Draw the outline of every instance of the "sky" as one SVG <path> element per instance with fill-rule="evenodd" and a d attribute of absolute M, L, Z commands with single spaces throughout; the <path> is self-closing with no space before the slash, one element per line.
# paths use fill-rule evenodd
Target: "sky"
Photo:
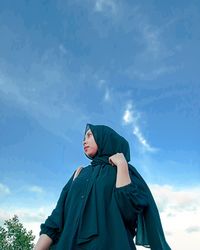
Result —
<path fill-rule="evenodd" d="M 103 124 L 111 127 L 128 140 L 131 151 L 131 164 L 135 166 L 150 187 L 158 206 L 166 238 L 173 250 L 200 249 L 199 235 L 200 231 L 200 135 L 199 131 L 200 119 L 200 84 L 199 80 L 200 36 L 200 2 L 196 0 L 186 1 L 162 1 L 152 0 L 144 1 L 110 0 L 44 0 L 38 1 L 22 0 L 18 1 L 2 0 L 0 4 L 0 223 L 16 214 L 28 230 L 33 230 L 37 240 L 41 224 L 51 212 L 63 187 L 77 167 L 90 165 L 90 161 L 84 154 L 82 143 L 86 123 Z"/>

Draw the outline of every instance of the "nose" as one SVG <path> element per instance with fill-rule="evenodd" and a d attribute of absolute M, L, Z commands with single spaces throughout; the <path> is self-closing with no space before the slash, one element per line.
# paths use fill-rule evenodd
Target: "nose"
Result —
<path fill-rule="evenodd" d="M 88 139 L 86 135 L 83 140 L 83 145 L 84 147 L 86 143 L 87 145 L 87 139 Z"/>

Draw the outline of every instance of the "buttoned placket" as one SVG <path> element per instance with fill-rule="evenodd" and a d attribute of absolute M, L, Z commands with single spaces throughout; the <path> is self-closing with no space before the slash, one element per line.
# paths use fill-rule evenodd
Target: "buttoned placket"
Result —
<path fill-rule="evenodd" d="M 89 179 L 89 178 L 87 178 L 86 181 L 86 185 L 84 191 L 86 194 L 88 185 Z M 81 197 L 81 199 L 84 199 L 85 198 L 85 194 L 82 194 Z"/>

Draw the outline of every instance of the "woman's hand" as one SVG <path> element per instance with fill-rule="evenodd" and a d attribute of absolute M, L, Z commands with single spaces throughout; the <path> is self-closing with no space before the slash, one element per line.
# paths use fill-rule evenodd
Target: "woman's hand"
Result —
<path fill-rule="evenodd" d="M 116 165 L 114 166 L 118 166 L 117 167 L 126 165 L 127 167 L 127 162 L 125 158 L 123 153 L 117 153 L 115 154 L 110 157 L 109 158 L 109 162 L 112 166 Z"/>
<path fill-rule="evenodd" d="M 116 183 L 116 187 L 119 187 L 127 185 L 131 183 L 131 181 L 128 168 L 128 164 L 125 158 L 123 153 L 117 153 L 109 157 L 109 163 L 113 166 L 117 166 L 117 174 Z"/>
<path fill-rule="evenodd" d="M 40 235 L 40 236 L 34 248 L 34 250 L 49 250 L 51 245 L 52 245 L 53 241 L 48 235 L 44 234 Z"/>

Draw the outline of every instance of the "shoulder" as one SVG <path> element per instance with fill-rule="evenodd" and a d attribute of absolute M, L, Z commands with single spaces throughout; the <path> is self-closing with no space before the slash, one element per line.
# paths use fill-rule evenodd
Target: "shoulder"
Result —
<path fill-rule="evenodd" d="M 73 180 L 76 178 L 84 167 L 80 166 L 75 170 L 75 172 L 73 178 Z"/>
<path fill-rule="evenodd" d="M 73 181 L 80 173 L 81 172 L 86 172 L 90 170 L 91 166 L 92 165 L 87 165 L 89 166 L 81 166 L 77 167 L 75 171 L 74 172 L 73 177 Z"/>

